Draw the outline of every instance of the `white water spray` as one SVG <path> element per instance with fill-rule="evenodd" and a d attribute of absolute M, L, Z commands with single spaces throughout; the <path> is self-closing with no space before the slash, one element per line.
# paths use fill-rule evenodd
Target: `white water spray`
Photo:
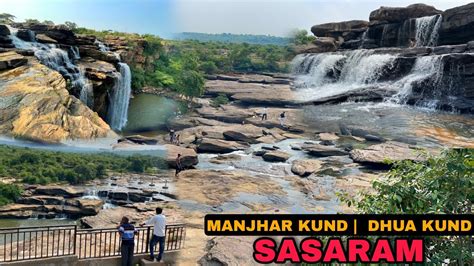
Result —
<path fill-rule="evenodd" d="M 439 33 L 439 29 L 441 25 L 442 19 L 442 15 L 436 15 L 432 16 L 417 18 L 415 22 L 416 26 L 416 36 L 415 43 L 416 47 L 431 46 L 436 46 L 437 44 Z"/>
<path fill-rule="evenodd" d="M 111 127 L 116 130 L 120 130 L 126 125 L 127 121 L 128 112 L 128 108 L 131 92 L 131 73 L 130 69 L 128 65 L 124 63 L 119 63 L 120 73 L 117 78 L 114 86 L 110 95 L 110 103 L 108 113 L 108 121 Z"/>

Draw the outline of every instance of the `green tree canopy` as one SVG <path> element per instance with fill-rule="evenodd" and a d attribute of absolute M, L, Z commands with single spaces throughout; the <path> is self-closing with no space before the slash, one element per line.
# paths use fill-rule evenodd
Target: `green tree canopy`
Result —
<path fill-rule="evenodd" d="M 16 18 L 15 16 L 7 13 L 1 13 L 0 16 L 0 23 L 5 24 L 9 24 L 13 23 L 15 18 Z"/>

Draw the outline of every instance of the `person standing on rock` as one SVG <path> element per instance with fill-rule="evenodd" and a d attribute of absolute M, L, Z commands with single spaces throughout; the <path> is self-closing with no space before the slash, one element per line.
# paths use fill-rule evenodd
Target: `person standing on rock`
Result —
<path fill-rule="evenodd" d="M 176 168 L 175 177 L 183 170 L 181 162 L 181 154 L 178 154 L 175 161 L 176 165 Z"/>
<path fill-rule="evenodd" d="M 124 216 L 121 220 L 121 222 L 118 228 L 119 233 L 121 237 L 121 250 L 122 266 L 132 266 L 133 262 L 134 242 L 134 237 L 136 233 L 137 235 L 137 231 L 134 226 L 129 223 L 129 219 L 128 218 Z"/>
<path fill-rule="evenodd" d="M 163 256 L 165 245 L 166 218 L 162 213 L 162 208 L 158 207 L 156 209 L 156 215 L 150 218 L 147 222 L 142 224 L 142 226 L 147 225 L 153 225 L 153 235 L 151 239 L 149 244 L 150 252 L 150 257 L 146 260 L 154 261 L 155 257 L 154 255 L 154 251 L 156 244 L 159 244 L 159 253 L 156 259 L 159 263 Z"/>
<path fill-rule="evenodd" d="M 265 120 L 267 120 L 267 107 L 264 107 L 262 113 L 262 121 Z"/>
<path fill-rule="evenodd" d="M 279 118 L 281 127 L 285 127 L 285 121 L 286 117 L 285 112 L 284 110 L 280 115 Z"/>

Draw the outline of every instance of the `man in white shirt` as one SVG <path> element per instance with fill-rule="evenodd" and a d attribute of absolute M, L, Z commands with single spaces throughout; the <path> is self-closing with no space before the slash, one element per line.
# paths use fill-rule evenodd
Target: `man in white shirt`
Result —
<path fill-rule="evenodd" d="M 146 224 L 147 225 L 153 225 L 153 235 L 149 243 L 150 247 L 150 258 L 147 260 L 154 261 L 154 253 L 154 249 L 157 243 L 159 243 L 159 253 L 156 258 L 158 262 L 160 262 L 164 253 L 165 243 L 166 218 L 162 213 L 162 208 L 156 207 L 156 215 L 150 218 L 146 223 L 142 224 L 142 226 Z"/>

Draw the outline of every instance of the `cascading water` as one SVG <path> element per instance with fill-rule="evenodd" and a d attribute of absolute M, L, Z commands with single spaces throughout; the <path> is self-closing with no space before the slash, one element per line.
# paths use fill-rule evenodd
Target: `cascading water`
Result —
<path fill-rule="evenodd" d="M 28 42 L 16 37 L 17 29 L 9 27 L 11 33 L 10 38 L 15 47 L 21 49 L 32 50 L 36 58 L 38 58 L 40 62 L 48 67 L 61 73 L 70 83 L 73 88 L 78 90 L 82 101 L 89 106 L 92 106 L 93 102 L 91 102 L 92 96 L 92 85 L 88 79 L 84 76 L 84 71 L 78 68 L 69 57 L 68 53 L 65 50 L 58 48 L 53 44 L 46 44 L 35 42 Z M 80 58 L 77 47 L 71 47 L 71 52 L 76 60 Z"/>
<path fill-rule="evenodd" d="M 128 65 L 124 63 L 119 63 L 120 73 L 116 78 L 115 84 L 109 96 L 111 104 L 109 105 L 108 116 L 108 121 L 111 127 L 116 130 L 120 130 L 126 125 L 127 121 L 128 112 L 128 108 L 131 92 L 131 73 L 130 69 Z"/>
<path fill-rule="evenodd" d="M 397 57 L 396 55 L 384 54 L 374 54 L 372 50 L 366 50 L 362 49 L 353 51 L 337 53 L 327 53 L 304 55 L 298 56 L 293 62 L 295 72 L 294 73 L 298 75 L 295 81 L 295 86 L 298 90 L 298 94 L 301 100 L 308 101 L 339 94 L 344 92 L 377 85 L 380 78 L 386 70 L 392 67 Z M 300 67 L 296 66 L 298 63 Z"/>
<path fill-rule="evenodd" d="M 435 15 L 433 16 L 429 16 L 417 18 L 415 22 L 416 28 L 416 32 L 415 43 L 416 47 L 431 46 L 436 46 L 438 41 L 439 29 L 441 25 L 442 19 L 442 15 Z"/>
<path fill-rule="evenodd" d="M 401 79 L 395 82 L 392 86 L 398 89 L 398 93 L 388 99 L 386 101 L 398 104 L 406 104 L 409 98 L 412 93 L 413 86 L 422 82 L 424 82 L 424 86 L 435 88 L 442 86 L 443 72 L 444 65 L 442 59 L 443 55 L 435 55 L 433 56 L 426 56 L 417 58 L 413 67 L 409 74 Z M 436 100 L 431 100 L 431 103 L 426 105 L 432 107 Z"/>

